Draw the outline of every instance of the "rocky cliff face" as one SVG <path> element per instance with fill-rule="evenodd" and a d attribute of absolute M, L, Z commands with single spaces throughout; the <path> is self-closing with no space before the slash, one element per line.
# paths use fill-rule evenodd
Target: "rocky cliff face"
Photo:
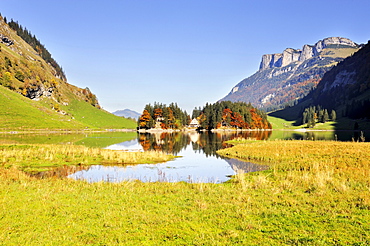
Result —
<path fill-rule="evenodd" d="M 287 104 L 293 104 L 299 99 L 305 96 L 314 88 L 315 88 L 325 73 L 338 63 L 358 50 L 361 47 L 347 38 L 335 37 L 330 37 L 319 41 L 312 45 L 303 45 L 302 49 L 287 48 L 281 53 L 263 55 L 259 70 L 251 76 L 243 80 L 231 89 L 230 93 L 219 101 L 239 101 L 250 102 L 255 106 L 271 110 L 280 108 Z"/>
<path fill-rule="evenodd" d="M 262 60 L 260 66 L 260 71 L 268 68 L 279 67 L 283 67 L 288 65 L 293 62 L 303 62 L 315 56 L 318 56 L 322 50 L 332 45 L 337 46 L 346 46 L 355 48 L 359 46 L 352 41 L 346 38 L 338 37 L 330 37 L 323 40 L 318 41 L 315 45 L 311 46 L 312 45 L 304 45 L 302 49 L 298 49 L 288 48 L 283 51 L 283 53 L 263 55 Z"/>

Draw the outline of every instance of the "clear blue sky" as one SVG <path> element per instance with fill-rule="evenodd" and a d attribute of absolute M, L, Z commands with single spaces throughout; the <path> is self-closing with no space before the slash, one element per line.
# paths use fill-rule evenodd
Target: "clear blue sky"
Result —
<path fill-rule="evenodd" d="M 97 96 L 102 107 L 110 112 L 127 108 L 141 112 L 147 103 L 160 102 L 167 104 L 175 102 L 190 113 L 194 107 L 204 106 L 206 102 L 213 103 L 225 96 L 238 82 L 256 72 L 263 54 L 282 52 L 286 48 L 300 48 L 305 44 L 313 44 L 322 39 L 332 36 L 346 37 L 358 43 L 366 43 L 370 38 L 370 0 L 288 0 L 284 1 L 272 0 L 109 0 L 64 0 L 60 1 L 48 0 L 1 0 L 0 13 L 10 20 L 12 18 L 36 35 L 66 72 L 68 82 L 80 87 L 89 87 Z"/>

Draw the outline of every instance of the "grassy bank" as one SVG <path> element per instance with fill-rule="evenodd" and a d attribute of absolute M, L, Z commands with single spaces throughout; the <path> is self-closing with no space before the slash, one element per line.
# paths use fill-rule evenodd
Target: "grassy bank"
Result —
<path fill-rule="evenodd" d="M 0 169 L 0 245 L 236 245 L 366 245 L 370 244 L 370 218 L 369 143 L 357 143 L 294 141 L 261 141 L 242 144 L 219 152 L 224 155 L 234 156 L 256 162 L 261 161 L 270 163 L 272 169 L 262 172 L 245 174 L 239 173 L 233 181 L 221 184 L 156 183 L 124 182 L 118 184 L 106 183 L 91 183 L 62 179 L 40 179 L 31 178 L 14 168 Z"/>

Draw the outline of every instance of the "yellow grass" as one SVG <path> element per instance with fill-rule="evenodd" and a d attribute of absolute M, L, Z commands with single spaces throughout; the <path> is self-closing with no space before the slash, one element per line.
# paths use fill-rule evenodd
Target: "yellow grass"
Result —
<path fill-rule="evenodd" d="M 218 151 L 219 154 L 230 157 L 238 158 L 253 162 L 269 164 L 271 168 L 268 172 L 263 172 L 250 176 L 250 185 L 244 184 L 244 186 L 263 187 L 271 187 L 277 192 L 297 190 L 302 189 L 306 192 L 327 192 L 328 190 L 343 193 L 357 191 L 363 191 L 370 196 L 370 143 L 346 142 L 322 141 L 258 141 L 243 144 L 239 144 L 231 148 Z M 365 199 L 370 206 L 369 199 Z"/>

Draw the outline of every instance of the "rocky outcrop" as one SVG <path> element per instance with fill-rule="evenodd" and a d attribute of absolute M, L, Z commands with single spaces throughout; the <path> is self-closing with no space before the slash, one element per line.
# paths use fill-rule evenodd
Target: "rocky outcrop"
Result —
<path fill-rule="evenodd" d="M 28 88 L 27 87 L 27 92 L 26 97 L 27 97 L 33 100 L 39 100 L 42 96 L 51 97 L 53 92 L 53 88 L 52 87 L 46 88 L 45 87 L 43 84 L 38 84 L 40 85 L 35 85 Z"/>
<path fill-rule="evenodd" d="M 1 34 L 0 35 L 0 42 L 6 44 L 8 46 L 12 45 L 15 43 L 7 37 Z"/>
<path fill-rule="evenodd" d="M 283 51 L 283 53 L 273 54 L 267 54 L 262 56 L 262 60 L 260 64 L 260 71 L 268 68 L 280 67 L 284 67 L 294 62 L 303 62 L 315 56 L 319 56 L 321 51 L 331 45 L 344 46 L 353 47 L 355 48 L 359 46 L 349 39 L 340 37 L 329 37 L 319 41 L 313 46 L 309 45 L 304 45 L 302 49 L 298 49 L 288 48 Z"/>

